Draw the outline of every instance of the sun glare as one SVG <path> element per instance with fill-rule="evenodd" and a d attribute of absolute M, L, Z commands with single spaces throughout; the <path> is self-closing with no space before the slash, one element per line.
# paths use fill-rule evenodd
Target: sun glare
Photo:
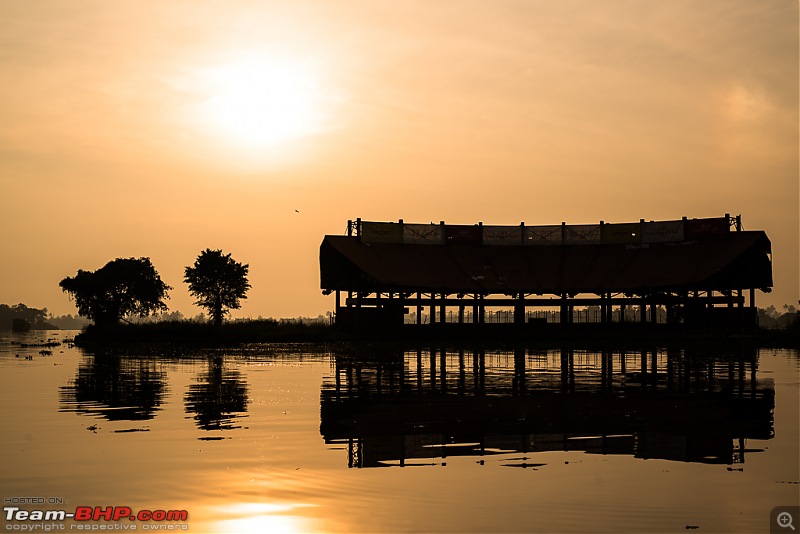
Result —
<path fill-rule="evenodd" d="M 236 146 L 247 148 L 267 148 L 283 146 L 297 139 L 315 134 L 323 129 L 325 117 L 322 107 L 323 93 L 316 75 L 310 65 L 306 64 L 258 57 L 241 59 L 207 70 L 205 74 L 209 95 L 203 106 L 203 114 L 206 122 L 214 133 Z"/>

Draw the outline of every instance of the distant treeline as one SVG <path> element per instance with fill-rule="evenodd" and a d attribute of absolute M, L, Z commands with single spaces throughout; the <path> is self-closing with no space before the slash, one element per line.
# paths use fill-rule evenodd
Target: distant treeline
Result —
<path fill-rule="evenodd" d="M 13 305 L 0 304 L 0 331 L 11 331 L 12 320 L 18 317 L 29 322 L 34 330 L 62 329 L 71 330 L 80 330 L 91 322 L 83 316 L 69 314 L 57 316 L 48 313 L 47 308 L 38 309 L 29 307 L 21 303 Z M 774 306 L 758 309 L 759 327 L 769 329 L 800 328 L 800 315 L 794 305 L 784 305 L 782 312 Z M 190 318 L 186 317 L 179 311 L 156 314 L 143 318 L 136 317 L 127 322 L 136 324 L 147 323 L 181 322 L 206 323 L 209 319 L 202 313 Z M 234 322 L 269 321 L 285 324 L 324 325 L 332 323 L 333 319 L 328 312 L 327 316 L 288 318 L 279 319 L 258 317 L 257 319 L 234 319 Z M 583 311 L 591 313 L 594 307 L 590 307 Z"/>
<path fill-rule="evenodd" d="M 78 315 L 74 316 L 70 314 L 55 316 L 49 314 L 47 308 L 38 309 L 29 307 L 21 303 L 14 305 L 0 304 L 0 331 L 7 331 L 12 329 L 12 325 L 13 319 L 22 319 L 27 321 L 31 324 L 31 328 L 35 330 L 76 329 L 81 329 L 88 323 L 87 319 Z"/>
<path fill-rule="evenodd" d="M 796 308 L 792 305 L 784 305 L 781 313 L 774 305 L 767 308 L 758 308 L 758 314 L 759 325 L 761 328 L 774 329 L 800 328 L 800 317 Z"/>

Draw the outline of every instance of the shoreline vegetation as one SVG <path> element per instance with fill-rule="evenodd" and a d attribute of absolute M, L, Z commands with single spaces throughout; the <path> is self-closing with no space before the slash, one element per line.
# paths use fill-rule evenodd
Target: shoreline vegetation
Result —
<path fill-rule="evenodd" d="M 641 328 L 636 325 L 571 325 L 567 328 L 551 325 L 537 329 L 516 329 L 511 325 L 482 325 L 490 328 L 470 329 L 468 325 L 407 325 L 389 330 L 370 330 L 366 332 L 348 332 L 322 322 L 311 323 L 259 319 L 231 321 L 218 325 L 193 321 L 170 321 L 124 324 L 99 327 L 91 324 L 75 337 L 75 344 L 86 349 L 184 347 L 210 346 L 215 347 L 233 347 L 254 343 L 323 343 L 367 345 L 394 347 L 417 347 L 423 344 L 470 347 L 493 346 L 567 347 L 582 348 L 614 348 L 652 346 L 686 346 L 735 348 L 741 346 L 785 348 L 800 348 L 800 329 L 797 325 L 784 329 L 758 329 L 738 332 L 726 330 L 668 328 L 664 327 Z"/>
<path fill-rule="evenodd" d="M 163 348 L 234 347 L 257 343 L 325 343 L 383 347 L 391 349 L 431 345 L 469 348 L 509 347 L 615 349 L 649 347 L 723 347 L 730 350 L 738 346 L 788 348 L 800 348 L 800 316 L 794 306 L 784 306 L 784 314 L 772 306 L 758 310 L 759 327 L 744 330 L 705 328 L 686 328 L 681 325 L 623 323 L 604 324 L 587 322 L 564 325 L 556 323 L 541 323 L 521 325 L 491 322 L 479 325 L 450 323 L 398 325 L 386 328 L 364 327 L 355 332 L 332 325 L 332 317 L 324 316 L 289 319 L 260 318 L 254 319 L 234 319 L 218 323 L 200 315 L 191 319 L 178 312 L 166 312 L 133 318 L 116 323 L 94 324 L 84 317 L 76 316 L 62 325 L 45 309 L 29 308 L 22 303 L 14 306 L 0 305 L 0 330 L 11 329 L 11 318 L 23 318 L 31 324 L 31 330 L 65 329 L 82 331 L 75 336 L 75 344 L 88 349 L 159 350 Z"/>

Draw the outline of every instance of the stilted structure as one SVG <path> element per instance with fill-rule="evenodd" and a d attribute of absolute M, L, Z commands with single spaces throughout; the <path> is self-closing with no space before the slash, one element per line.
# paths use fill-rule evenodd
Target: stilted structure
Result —
<path fill-rule="evenodd" d="M 320 247 L 321 288 L 325 294 L 335 293 L 336 325 L 355 332 L 397 329 L 412 326 L 477 332 L 497 329 L 496 323 L 515 325 L 516 330 L 534 331 L 554 322 L 566 327 L 579 322 L 610 326 L 614 323 L 663 324 L 734 329 L 756 326 L 755 291 L 772 291 L 771 244 L 764 231 L 742 231 L 741 217 L 725 217 L 613 224 L 528 226 L 421 224 L 390 222 L 349 221 L 347 236 L 325 236 Z"/>

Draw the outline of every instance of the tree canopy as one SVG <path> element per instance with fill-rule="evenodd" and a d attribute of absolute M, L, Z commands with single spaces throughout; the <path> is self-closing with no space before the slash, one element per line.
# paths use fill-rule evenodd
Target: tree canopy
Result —
<path fill-rule="evenodd" d="M 12 320 L 16 318 L 20 318 L 25 320 L 35 326 L 41 324 L 45 324 L 48 313 L 46 308 L 42 309 L 30 308 L 24 304 L 21 303 L 11 306 L 4 304 L 0 304 L 0 330 L 7 330 L 11 328 Z"/>
<path fill-rule="evenodd" d="M 237 309 L 241 307 L 240 300 L 246 298 L 246 293 L 250 287 L 247 277 L 249 265 L 240 263 L 231 258 L 231 254 L 223 254 L 221 250 L 205 249 L 197 258 L 193 266 L 185 268 L 185 281 L 189 286 L 189 292 L 199 300 L 194 303 L 207 309 L 214 323 L 218 325 L 222 323 L 225 314 L 229 313 L 228 309 Z"/>
<path fill-rule="evenodd" d="M 117 258 L 96 271 L 79 270 L 76 276 L 64 278 L 58 285 L 74 299 L 80 315 L 87 317 L 98 325 L 116 324 L 126 316 L 137 315 L 143 317 L 155 312 L 168 310 L 164 300 L 168 298 L 167 292 L 172 288 L 164 283 L 148 258 Z"/>

